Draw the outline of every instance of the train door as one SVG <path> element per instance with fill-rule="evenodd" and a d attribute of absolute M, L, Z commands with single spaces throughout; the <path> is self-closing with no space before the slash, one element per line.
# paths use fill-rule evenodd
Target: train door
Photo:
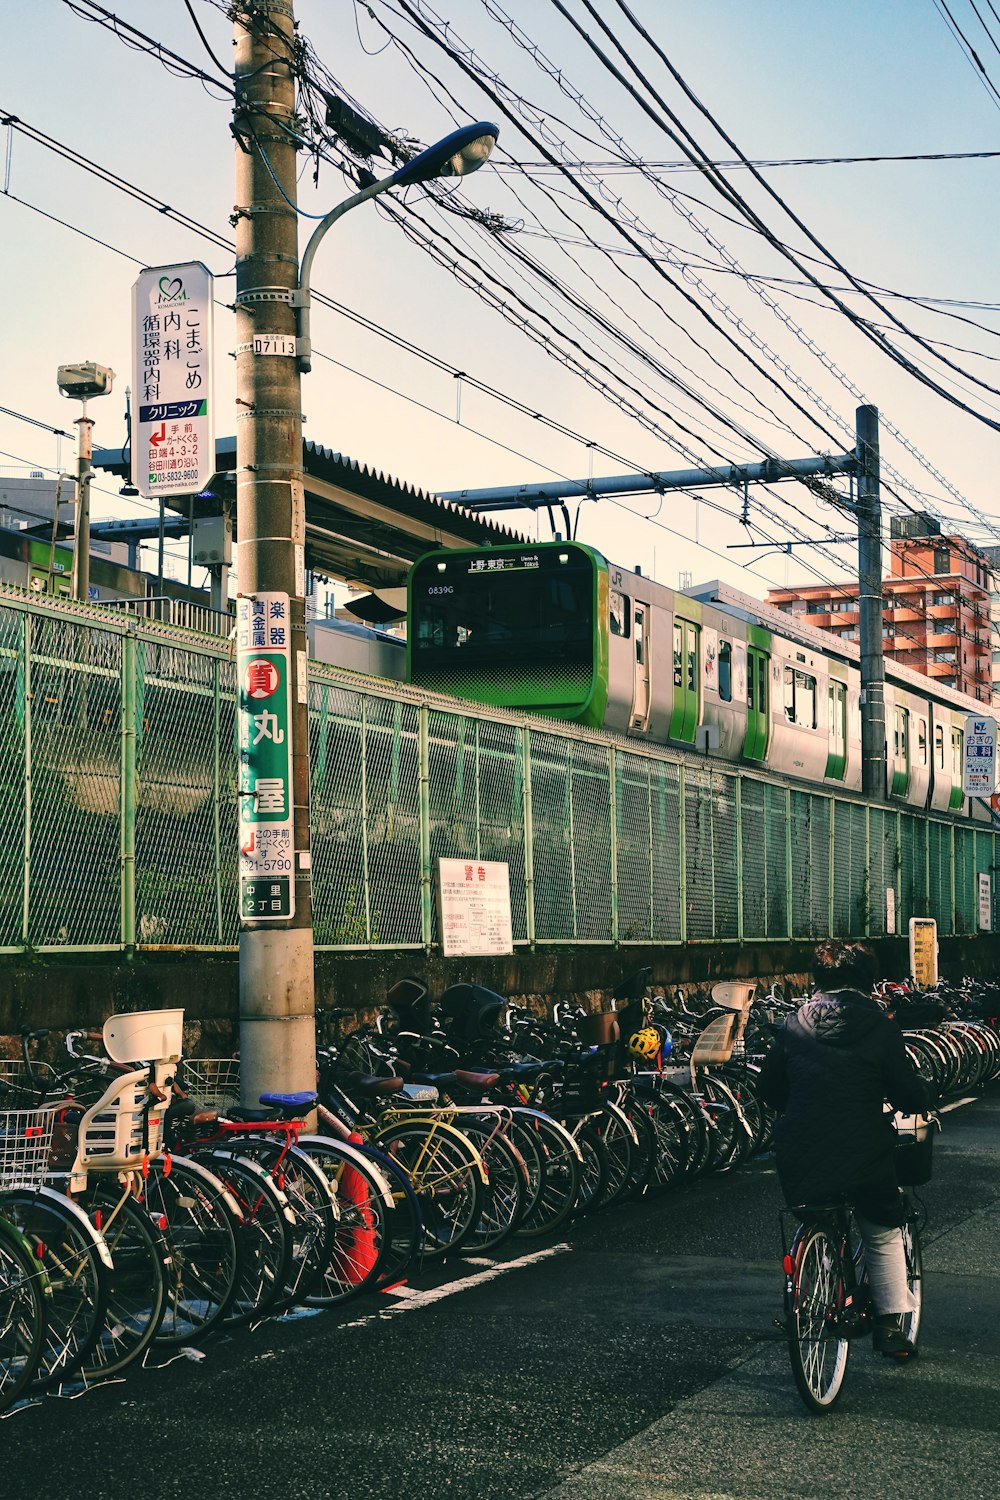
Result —
<path fill-rule="evenodd" d="M 829 736 L 826 777 L 830 779 L 843 780 L 845 776 L 847 757 L 847 684 L 831 678 L 828 685 Z"/>
<path fill-rule="evenodd" d="M 910 712 L 908 708 L 897 704 L 894 711 L 893 750 L 890 790 L 890 795 L 905 798 L 908 792 L 910 777 Z"/>
<path fill-rule="evenodd" d="M 745 759 L 759 761 L 766 760 L 769 737 L 769 690 L 770 654 L 759 647 L 747 646 L 747 723 L 743 754 Z"/>
<path fill-rule="evenodd" d="M 648 633 L 649 612 L 645 604 L 636 603 L 633 610 L 634 656 L 634 688 L 630 729 L 646 731 L 649 725 L 650 697 L 650 645 Z"/>
<path fill-rule="evenodd" d="M 695 732 L 700 719 L 700 688 L 701 682 L 700 659 L 700 626 L 675 616 L 673 623 L 672 659 L 673 665 L 673 704 L 669 737 L 684 743 L 694 744 Z"/>

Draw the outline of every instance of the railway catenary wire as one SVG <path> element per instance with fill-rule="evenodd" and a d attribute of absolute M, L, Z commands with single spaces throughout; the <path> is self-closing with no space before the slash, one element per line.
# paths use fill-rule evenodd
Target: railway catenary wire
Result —
<path fill-rule="evenodd" d="M 97 11 L 96 15 L 91 15 L 87 18 L 99 21 L 120 36 L 116 18 L 111 17 L 111 13 L 106 11 L 105 7 L 93 5 L 92 0 L 86 0 L 92 11 Z M 183 62 L 176 54 L 169 53 L 169 49 L 163 49 L 161 44 L 156 43 L 135 28 L 128 29 L 134 37 L 142 39 L 146 44 L 146 51 L 151 47 L 157 55 L 161 55 L 165 50 L 173 61 L 175 66 Z M 311 53 L 307 43 L 300 37 L 300 45 L 302 49 L 302 55 L 315 61 L 315 54 Z M 208 75 L 203 75 L 202 71 L 189 64 L 187 66 L 192 76 L 198 76 L 203 79 Z M 302 76 L 304 85 L 309 82 L 308 68 L 303 68 Z M 79 5 L 72 6 L 78 13 L 84 14 Z M 138 42 L 134 41 L 129 44 L 136 47 Z M 917 452 L 911 445 L 907 444 L 913 452 Z M 220 4 L 216 8 L 225 9 Z M 937 477 L 943 480 L 943 475 Z M 67 4 L 72 0 L 66 0 Z M 218 0 L 212 0 L 213 4 Z"/>

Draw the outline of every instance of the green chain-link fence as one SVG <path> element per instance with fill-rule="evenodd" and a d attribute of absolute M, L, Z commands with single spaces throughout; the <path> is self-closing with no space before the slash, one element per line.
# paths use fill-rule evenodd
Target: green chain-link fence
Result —
<path fill-rule="evenodd" d="M 549 944 L 728 942 L 904 933 L 910 916 L 934 916 L 943 935 L 977 931 L 980 874 L 994 875 L 996 836 L 988 829 L 791 787 L 766 777 L 629 746 L 579 730 L 450 704 L 314 665 L 310 677 L 314 898 L 316 946 L 345 949 L 426 947 L 437 940 L 432 877 L 440 856 L 509 863 L 515 942 Z M 0 951 L 234 947 L 237 942 L 235 673 L 224 642 L 6 594 L 0 611 Z"/>

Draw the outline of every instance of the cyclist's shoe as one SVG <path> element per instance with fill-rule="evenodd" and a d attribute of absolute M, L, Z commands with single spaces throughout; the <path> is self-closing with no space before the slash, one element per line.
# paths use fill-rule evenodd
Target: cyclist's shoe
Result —
<path fill-rule="evenodd" d="M 873 1322 L 873 1347 L 875 1352 L 887 1357 L 903 1360 L 910 1359 L 916 1356 L 916 1347 L 903 1335 L 901 1315 L 893 1314 L 875 1315 Z"/>

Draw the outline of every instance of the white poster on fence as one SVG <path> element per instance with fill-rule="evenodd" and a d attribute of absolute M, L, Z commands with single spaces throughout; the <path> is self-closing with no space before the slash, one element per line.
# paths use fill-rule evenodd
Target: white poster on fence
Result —
<path fill-rule="evenodd" d="M 437 890 L 440 939 L 443 957 L 509 955 L 513 952 L 509 867 L 507 862 L 464 859 L 439 858 Z"/>

